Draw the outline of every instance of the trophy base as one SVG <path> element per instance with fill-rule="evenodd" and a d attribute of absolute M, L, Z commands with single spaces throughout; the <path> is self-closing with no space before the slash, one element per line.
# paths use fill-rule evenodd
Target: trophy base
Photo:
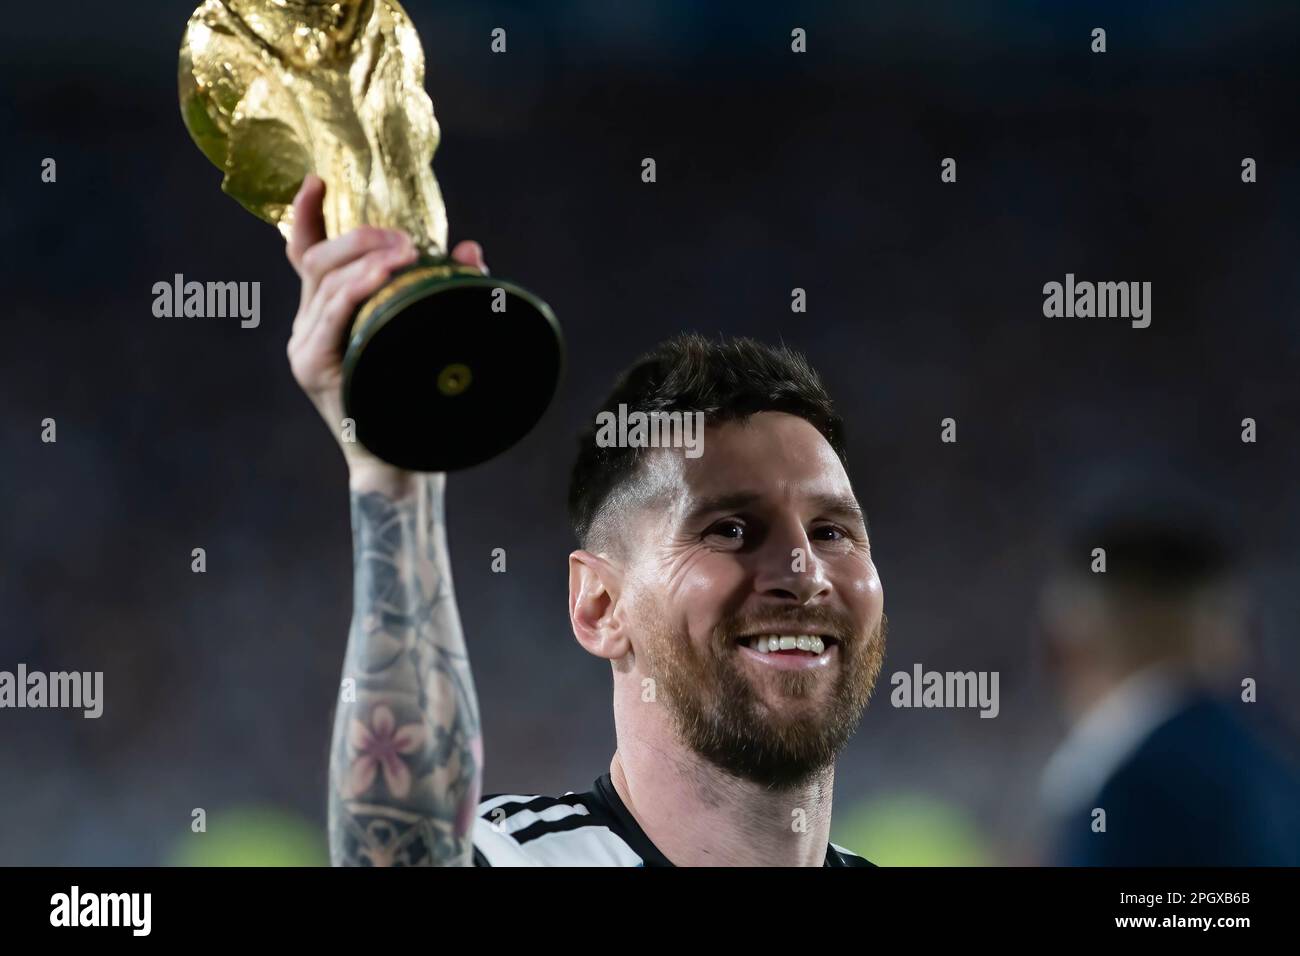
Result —
<path fill-rule="evenodd" d="M 497 456 L 523 438 L 539 420 L 553 397 L 563 364 L 563 342 L 555 316 L 543 300 L 509 281 L 484 276 L 473 268 L 448 262 L 429 264 L 427 260 L 394 277 L 362 306 L 354 321 L 343 363 L 343 413 L 354 422 L 356 439 L 377 458 L 410 471 L 441 472 L 467 468 Z"/>

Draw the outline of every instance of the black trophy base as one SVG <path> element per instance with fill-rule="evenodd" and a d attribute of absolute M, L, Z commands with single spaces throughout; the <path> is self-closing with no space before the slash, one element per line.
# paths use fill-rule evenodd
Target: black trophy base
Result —
<path fill-rule="evenodd" d="M 406 471 L 443 472 L 468 468 L 497 456 L 522 439 L 540 419 L 553 397 L 563 365 L 563 345 L 558 323 L 546 303 L 520 286 L 453 266 L 420 264 L 394 278 L 361 308 L 345 354 L 343 388 L 344 414 L 354 422 L 356 439 L 375 456 Z"/>

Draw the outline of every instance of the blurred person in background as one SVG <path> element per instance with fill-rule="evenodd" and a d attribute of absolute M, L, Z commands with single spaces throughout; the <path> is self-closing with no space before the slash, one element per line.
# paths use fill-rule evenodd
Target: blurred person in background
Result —
<path fill-rule="evenodd" d="M 1253 724 L 1253 696 L 1243 685 L 1248 677 L 1267 695 L 1278 683 L 1243 666 L 1250 613 L 1235 551 L 1202 498 L 1175 482 L 1147 480 L 1100 492 L 1078 510 L 1064 541 L 1063 560 L 1043 589 L 1041 604 L 1047 662 L 1071 730 L 1045 767 L 1041 794 L 1054 834 L 1047 863 L 1086 866 L 1300 865 L 1300 787 L 1295 770 Z"/>

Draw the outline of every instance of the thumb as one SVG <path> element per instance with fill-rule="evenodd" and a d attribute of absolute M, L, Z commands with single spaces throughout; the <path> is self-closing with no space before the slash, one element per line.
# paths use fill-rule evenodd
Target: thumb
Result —
<path fill-rule="evenodd" d="M 286 252 L 291 263 L 298 268 L 307 249 L 326 238 L 326 233 L 323 212 L 323 201 L 325 193 L 325 182 L 313 173 L 308 173 L 292 203 L 293 217 L 292 230 Z"/>

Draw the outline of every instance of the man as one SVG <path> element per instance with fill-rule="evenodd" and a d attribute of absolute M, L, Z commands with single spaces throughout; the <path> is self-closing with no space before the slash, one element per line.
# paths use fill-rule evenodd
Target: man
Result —
<path fill-rule="evenodd" d="M 1049 663 L 1073 727 L 1045 769 L 1042 792 L 1055 832 L 1050 862 L 1067 865 L 1172 866 L 1300 865 L 1300 787 L 1293 771 L 1253 726 L 1254 697 L 1244 692 L 1242 678 L 1253 675 L 1265 696 L 1277 687 L 1268 674 L 1240 666 L 1248 611 L 1229 546 L 1196 494 L 1169 478 L 1157 482 L 1128 476 L 1119 490 L 1102 492 L 1081 509 L 1064 547 L 1067 559 L 1045 588 L 1043 604 Z M 1233 694 L 1219 699 L 1216 684 L 1232 688 Z"/>
<path fill-rule="evenodd" d="M 591 791 L 555 798 L 508 794 L 479 800 L 483 754 L 477 704 L 453 593 L 443 520 L 444 475 L 403 474 L 346 442 L 353 510 L 356 601 L 343 678 L 356 689 L 338 704 L 331 762 L 329 840 L 336 865 L 870 865 L 829 840 L 835 756 L 851 735 L 870 696 L 883 657 L 885 622 L 881 584 L 872 560 L 865 521 L 846 474 L 840 421 L 812 369 L 796 354 L 745 340 L 723 345 L 688 336 L 666 345 L 625 372 L 605 408 L 706 414 L 702 455 L 677 448 L 608 447 L 587 431 L 573 473 L 569 510 L 581 547 L 569 556 L 569 608 L 574 635 L 584 650 L 611 663 L 617 751 Z M 365 227 L 326 241 L 321 213 L 323 184 L 310 176 L 296 198 L 288 255 L 302 279 L 302 298 L 288 350 L 295 376 L 337 436 L 341 419 L 340 366 L 345 325 L 353 310 L 416 254 L 407 235 Z M 485 268 L 479 246 L 464 241 L 453 250 L 457 260 Z"/>

